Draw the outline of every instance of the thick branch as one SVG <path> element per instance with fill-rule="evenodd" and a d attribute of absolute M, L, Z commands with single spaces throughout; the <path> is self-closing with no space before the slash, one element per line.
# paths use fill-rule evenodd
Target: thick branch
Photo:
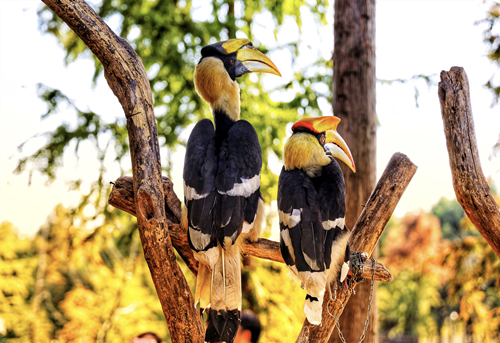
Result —
<path fill-rule="evenodd" d="M 351 233 L 350 242 L 351 248 L 355 251 L 366 251 L 370 256 L 374 248 L 401 197 L 416 171 L 417 167 L 404 154 L 396 153 L 392 157 L 366 204 Z M 316 326 L 309 323 L 306 318 L 302 329 L 296 342 L 326 342 L 330 336 L 337 320 L 342 313 L 343 309 L 341 303 L 346 304 L 351 295 L 345 295 L 341 292 L 339 287 L 337 291 L 338 299 L 342 302 L 336 301 L 328 302 L 329 293 L 325 293 L 325 299 L 323 303 L 322 326 Z M 335 288 L 335 283 L 330 286 Z M 331 316 L 330 313 L 336 316 L 336 317 Z"/>
<path fill-rule="evenodd" d="M 163 177 L 163 187 L 165 195 L 166 212 L 170 235 L 173 245 L 192 272 L 196 275 L 198 268 L 198 263 L 194 257 L 187 240 L 187 233 L 183 231 L 179 223 L 181 214 L 180 206 L 180 202 L 172 188 L 173 184 L 167 177 Z M 108 200 L 109 204 L 117 208 L 136 216 L 135 206 L 133 202 L 132 177 L 120 177 L 115 183 Z M 260 239 L 256 242 L 244 241 L 241 247 L 242 254 L 249 255 L 268 260 L 277 262 L 284 263 L 280 250 L 278 242 L 272 241 L 265 239 Z M 377 261 L 375 267 L 375 280 L 380 281 L 389 282 L 393 280 L 391 273 L 382 263 Z M 371 278 L 372 272 L 372 267 L 371 263 L 367 263 L 364 267 L 364 271 L 362 275 L 365 278 Z"/>
<path fill-rule="evenodd" d="M 81 0 L 43 0 L 84 42 L 102 63 L 105 71 L 105 76 L 110 87 L 119 100 L 124 110 L 127 121 L 134 179 L 134 190 L 139 230 L 144 252 L 165 316 L 172 340 L 176 342 L 202 342 L 204 332 L 201 319 L 194 306 L 194 299 L 173 251 L 165 214 L 158 139 L 153 109 L 151 91 L 148 78 L 141 60 L 127 42 L 113 33 L 110 29 L 88 4 Z"/>
<path fill-rule="evenodd" d="M 441 71 L 441 80 L 438 91 L 447 144 L 450 165 L 456 197 L 470 220 L 492 248 L 500 259 L 500 210 L 492 195 L 481 168 L 476 139 L 471 105 L 468 78 L 462 67 L 452 67 L 449 72 Z"/>
<path fill-rule="evenodd" d="M 196 277 L 198 270 L 198 261 L 194 258 L 193 253 L 189 245 L 187 238 L 187 233 L 183 232 L 179 224 L 181 219 L 181 203 L 173 190 L 173 183 L 167 177 L 163 177 L 163 187 L 165 203 L 165 212 L 168 225 L 168 229 L 172 243 L 175 248 L 188 267 Z M 117 179 L 109 196 L 108 203 L 117 208 L 136 216 L 136 209 L 134 201 L 133 182 L 133 177 L 125 176 Z"/>

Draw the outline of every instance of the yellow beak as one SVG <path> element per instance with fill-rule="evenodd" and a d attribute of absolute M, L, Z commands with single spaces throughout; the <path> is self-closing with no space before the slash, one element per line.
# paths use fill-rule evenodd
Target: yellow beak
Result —
<path fill-rule="evenodd" d="M 355 164 L 351 153 L 347 145 L 343 139 L 336 130 L 327 130 L 325 134 L 325 142 L 324 147 L 326 154 L 337 158 L 344 162 L 355 174 L 356 171 Z"/>
<path fill-rule="evenodd" d="M 237 60 L 241 62 L 245 70 L 240 71 L 241 75 L 248 72 L 261 72 L 273 74 L 282 77 L 278 69 L 272 61 L 266 56 L 254 47 L 248 39 L 232 39 L 224 42 L 220 45 L 225 52 L 225 53 L 229 54 L 237 52 Z"/>
<path fill-rule="evenodd" d="M 259 51 L 252 46 L 245 46 L 238 50 L 237 54 L 237 58 L 246 68 L 250 72 L 261 72 L 273 74 L 281 77 L 281 74 L 278 69 L 275 65 L 269 58 Z"/>

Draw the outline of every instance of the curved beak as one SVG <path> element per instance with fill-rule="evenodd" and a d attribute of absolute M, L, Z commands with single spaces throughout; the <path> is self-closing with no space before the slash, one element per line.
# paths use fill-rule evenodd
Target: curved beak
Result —
<path fill-rule="evenodd" d="M 240 76 L 246 73 L 253 72 L 261 72 L 273 74 L 281 77 L 281 74 L 278 69 L 275 65 L 268 57 L 252 46 L 247 45 L 240 48 L 237 53 L 237 60 L 241 62 L 236 68 L 236 76 Z"/>
<path fill-rule="evenodd" d="M 351 153 L 347 145 L 343 139 L 336 130 L 327 130 L 325 136 L 325 141 L 324 148 L 326 154 L 337 158 L 344 162 L 355 174 L 356 171 L 355 164 Z"/>
<path fill-rule="evenodd" d="M 237 61 L 235 67 L 235 76 L 238 77 L 251 72 L 259 72 L 270 73 L 282 77 L 278 69 L 272 61 L 266 56 L 255 48 L 248 39 L 231 39 L 206 46 L 202 50 L 202 57 L 204 54 L 204 50 L 207 51 L 215 49 L 222 55 L 228 55 L 236 53 Z"/>

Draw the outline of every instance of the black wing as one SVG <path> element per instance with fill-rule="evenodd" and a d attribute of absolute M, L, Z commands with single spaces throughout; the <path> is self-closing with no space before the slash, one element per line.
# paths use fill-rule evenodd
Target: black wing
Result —
<path fill-rule="evenodd" d="M 218 232 L 218 239 L 223 246 L 224 237 L 231 237 L 233 244 L 241 232 L 244 221 L 252 223 L 256 215 L 260 193 L 260 175 L 262 164 L 261 150 L 256 132 L 252 125 L 244 120 L 238 120 L 227 133 L 227 137 L 221 144 L 216 180 L 216 187 L 221 204 L 217 208 L 216 227 L 221 228 Z"/>
<path fill-rule="evenodd" d="M 185 203 L 188 213 L 188 237 L 192 250 L 199 251 L 207 250 L 216 245 L 215 235 L 212 233 L 214 218 L 213 206 L 215 201 L 215 178 L 218 162 L 217 149 L 215 143 L 215 133 L 213 123 L 207 119 L 202 119 L 194 128 L 187 143 L 183 174 Z"/>
<path fill-rule="evenodd" d="M 325 236 L 325 263 L 328 269 L 332 263 L 331 258 L 332 247 L 337 240 L 349 233 L 345 225 L 345 188 L 343 175 L 340 167 L 337 161 L 331 157 L 332 162 L 323 168 L 321 176 L 317 177 L 313 181 L 318 192 L 323 229 L 327 229 Z"/>
<path fill-rule="evenodd" d="M 278 206 L 280 218 L 280 246 L 282 255 L 287 265 L 291 266 L 295 265 L 298 271 L 321 271 L 325 270 L 324 256 L 324 241 L 325 231 L 322 226 L 321 216 L 319 204 L 318 194 L 311 179 L 303 171 L 297 170 L 286 171 L 284 167 L 279 177 L 278 194 Z"/>
<path fill-rule="evenodd" d="M 296 265 L 298 271 L 323 271 L 325 267 L 330 270 L 332 248 L 336 240 L 348 233 L 344 226 L 345 210 L 345 189 L 343 176 L 340 168 L 336 160 L 332 159 L 331 163 L 324 167 L 320 176 L 312 179 L 304 172 L 299 170 L 286 171 L 283 167 L 279 180 L 278 197 L 278 208 L 280 212 L 280 244 L 282 255 L 288 266 Z"/>

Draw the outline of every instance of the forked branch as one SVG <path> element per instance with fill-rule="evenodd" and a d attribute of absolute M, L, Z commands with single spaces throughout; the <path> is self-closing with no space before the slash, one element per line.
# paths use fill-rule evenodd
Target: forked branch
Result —
<path fill-rule="evenodd" d="M 196 275 L 198 268 L 198 263 L 194 257 L 187 240 L 187 232 L 181 228 L 180 223 L 181 208 L 179 199 L 173 190 L 173 183 L 167 177 L 163 177 L 163 185 L 165 200 L 167 220 L 172 243 L 176 250 L 192 272 Z M 136 214 L 133 196 L 132 177 L 125 176 L 117 179 L 111 192 L 108 201 L 110 205 L 127 212 L 135 216 Z M 272 261 L 284 263 L 280 250 L 278 242 L 272 241 L 265 239 L 260 239 L 256 242 L 245 241 L 241 247 L 241 253 Z M 375 267 L 375 280 L 379 281 L 390 282 L 393 278 L 389 271 L 382 263 L 377 261 Z M 371 278 L 373 268 L 371 263 L 366 263 L 362 276 L 365 278 Z"/>
<path fill-rule="evenodd" d="M 123 107 L 126 117 L 132 156 L 133 176 L 134 212 L 138 219 L 139 230 L 145 256 L 164 312 L 173 342 L 202 342 L 204 332 L 201 320 L 193 305 L 194 300 L 186 281 L 177 263 L 171 241 L 187 242 L 185 233 L 175 236 L 180 230 L 169 230 L 168 217 L 172 223 L 172 229 L 177 225 L 171 221 L 180 216 L 177 211 L 165 212 L 165 201 L 176 202 L 172 197 L 165 198 L 161 172 L 158 140 L 149 81 L 141 60 L 127 42 L 114 34 L 99 16 L 82 0 L 43 0 L 84 42 L 103 64 L 106 80 Z M 403 154 L 395 154 L 372 194 L 351 235 L 351 246 L 353 250 L 371 252 L 396 205 L 417 168 Z M 298 339 L 299 342 L 317 342 L 324 341 L 332 331 L 335 320 L 327 314 L 324 305 L 323 318 L 323 325 L 312 327 L 306 322 Z M 262 257 L 271 259 L 276 256 L 277 248 L 276 244 L 262 240 L 251 248 L 243 251 L 249 254 L 256 246 Z M 343 309 L 336 302 L 329 311 L 338 317 Z M 195 264 L 187 264 L 196 273 Z M 344 305 L 348 299 L 342 299 Z"/>

